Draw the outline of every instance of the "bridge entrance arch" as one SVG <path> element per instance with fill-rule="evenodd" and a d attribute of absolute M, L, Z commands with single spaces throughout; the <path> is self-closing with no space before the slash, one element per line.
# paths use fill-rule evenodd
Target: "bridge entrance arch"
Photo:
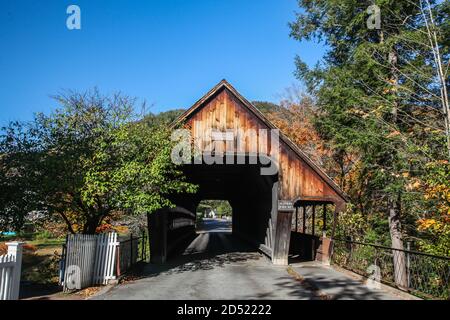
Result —
<path fill-rule="evenodd" d="M 186 151 L 186 142 L 178 151 L 189 152 L 188 156 L 183 158 L 182 168 L 187 180 L 200 186 L 196 194 L 178 194 L 170 197 L 176 208 L 160 210 L 149 215 L 150 242 L 153 262 L 163 262 L 176 245 L 195 231 L 196 209 L 200 201 L 206 199 L 228 200 L 233 210 L 233 233 L 250 242 L 271 258 L 274 264 L 287 265 L 290 249 L 292 253 L 291 236 L 294 221 L 298 218 L 298 206 L 305 205 L 333 204 L 334 208 L 331 230 L 335 224 L 338 213 L 344 209 L 347 197 L 332 180 L 254 106 L 242 96 L 227 81 L 223 80 L 177 119 L 173 126 L 181 140 L 186 139 L 189 150 Z M 332 231 L 328 237 L 325 233 L 319 240 L 327 245 L 320 256 L 320 260 L 327 261 L 331 247 Z"/>

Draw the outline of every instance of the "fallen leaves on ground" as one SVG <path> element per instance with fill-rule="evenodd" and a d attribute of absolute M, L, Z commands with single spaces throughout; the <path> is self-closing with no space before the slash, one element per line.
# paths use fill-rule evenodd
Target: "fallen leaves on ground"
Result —
<path fill-rule="evenodd" d="M 81 296 L 86 299 L 94 295 L 99 292 L 102 288 L 103 287 L 89 287 L 84 289 L 83 289 L 74 293 L 74 295 L 78 295 Z"/>

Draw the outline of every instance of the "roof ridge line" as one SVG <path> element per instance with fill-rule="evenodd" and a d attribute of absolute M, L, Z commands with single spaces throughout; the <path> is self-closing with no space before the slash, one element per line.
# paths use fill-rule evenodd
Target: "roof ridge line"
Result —
<path fill-rule="evenodd" d="M 220 89 L 224 87 L 230 91 L 235 96 L 253 113 L 270 128 L 279 130 L 279 135 L 282 141 L 295 153 L 306 162 L 306 164 L 316 171 L 327 184 L 342 197 L 346 200 L 349 200 L 349 196 L 345 193 L 329 175 L 306 154 L 288 137 L 277 127 L 256 107 L 236 90 L 226 79 L 223 79 L 209 91 L 174 121 L 170 126 L 170 128 L 174 128 L 181 122 L 187 118 L 192 114 L 206 101 Z"/>

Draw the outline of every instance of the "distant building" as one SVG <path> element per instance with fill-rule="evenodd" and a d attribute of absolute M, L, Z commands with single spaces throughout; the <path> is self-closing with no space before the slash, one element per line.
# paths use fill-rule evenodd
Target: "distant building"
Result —
<path fill-rule="evenodd" d="M 209 218 L 215 219 L 217 215 L 216 216 L 216 212 L 212 209 L 210 209 L 208 213 L 205 215 Z"/>

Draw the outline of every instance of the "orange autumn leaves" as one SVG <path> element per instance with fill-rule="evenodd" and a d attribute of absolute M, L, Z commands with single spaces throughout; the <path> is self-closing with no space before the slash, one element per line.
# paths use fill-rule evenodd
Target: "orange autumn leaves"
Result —
<path fill-rule="evenodd" d="M 435 234 L 440 234 L 450 232 L 449 228 L 450 222 L 450 163 L 446 160 L 441 160 L 428 163 L 426 167 L 429 171 L 429 173 L 423 181 L 424 191 L 424 199 L 432 203 L 432 205 L 428 213 L 417 221 L 418 230 L 425 231 Z"/>
<path fill-rule="evenodd" d="M 338 152 L 323 140 L 313 123 L 317 111 L 312 100 L 309 97 L 298 94 L 292 94 L 291 90 L 289 98 L 281 101 L 280 107 L 272 110 L 266 111 L 267 118 L 276 126 L 312 160 L 326 171 L 335 181 L 340 187 L 347 191 L 348 187 L 357 184 L 353 182 L 357 179 L 357 159 L 356 155 L 345 152 Z"/>
<path fill-rule="evenodd" d="M 322 139 L 314 126 L 313 121 L 316 112 L 313 104 L 308 98 L 294 100 L 286 100 L 282 102 L 282 108 L 268 111 L 267 117 L 288 137 L 296 144 L 314 161 L 326 169 L 336 180 L 339 185 L 356 198 L 360 198 L 365 184 L 370 177 L 370 173 L 362 172 L 357 155 L 346 154 L 341 165 L 335 160 L 335 154 L 336 150 L 332 150 Z M 423 175 L 412 174 L 408 171 L 397 173 L 398 178 L 403 179 L 405 183 L 404 187 L 406 192 L 419 195 L 428 205 L 417 210 L 415 219 L 417 231 L 428 232 L 432 234 L 438 234 L 444 232 L 450 223 L 450 166 L 447 160 L 429 162 L 426 167 L 427 174 Z M 395 130 L 387 134 L 388 139 L 400 136 L 400 132 Z"/>
<path fill-rule="evenodd" d="M 320 164 L 323 164 L 323 157 L 331 157 L 331 151 L 326 149 L 324 142 L 315 129 L 311 120 L 314 114 L 313 106 L 308 99 L 302 99 L 299 103 L 283 101 L 282 106 L 282 112 L 273 111 L 268 113 L 267 116 L 271 122 L 275 124 L 283 133 L 297 145 L 314 161 Z"/>

